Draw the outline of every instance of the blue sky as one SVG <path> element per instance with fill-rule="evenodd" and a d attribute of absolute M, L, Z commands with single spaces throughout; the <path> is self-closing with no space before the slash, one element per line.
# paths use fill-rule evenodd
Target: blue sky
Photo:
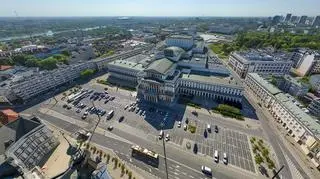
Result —
<path fill-rule="evenodd" d="M 311 16 L 320 15 L 320 0 L 0 0 L 0 16 L 15 16 L 14 12 L 16 11 L 19 16 L 272 16 L 278 14 L 283 15 L 289 12 L 299 15 L 307 15 Z"/>

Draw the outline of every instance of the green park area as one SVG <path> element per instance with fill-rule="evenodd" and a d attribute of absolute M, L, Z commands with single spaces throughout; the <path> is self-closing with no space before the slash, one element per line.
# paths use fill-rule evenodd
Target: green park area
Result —
<path fill-rule="evenodd" d="M 245 50 L 251 48 L 255 48 L 274 47 L 275 49 L 287 51 L 292 51 L 296 48 L 308 48 L 316 50 L 320 50 L 320 34 L 316 34 L 312 35 L 304 34 L 280 33 L 255 32 L 243 32 L 239 33 L 234 41 L 230 43 L 215 43 L 210 45 L 209 48 L 214 52 L 221 58 L 226 58 L 233 51 L 241 50 Z"/>
<path fill-rule="evenodd" d="M 224 116 L 225 116 L 233 118 L 240 120 L 244 120 L 243 115 L 241 113 L 240 109 L 237 108 L 226 104 L 219 104 L 217 107 L 213 108 L 213 112 L 221 114 Z"/>

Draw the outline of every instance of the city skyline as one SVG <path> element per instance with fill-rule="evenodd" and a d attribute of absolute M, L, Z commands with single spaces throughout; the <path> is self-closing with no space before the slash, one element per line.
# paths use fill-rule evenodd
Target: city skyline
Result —
<path fill-rule="evenodd" d="M 160 1 L 135 0 L 133 1 L 121 0 L 117 1 L 101 0 L 95 0 L 91 1 L 83 0 L 70 0 L 66 2 L 61 0 L 45 2 L 38 0 L 31 0 L 27 2 L 24 2 L 20 0 L 13 0 L 8 2 L 7 2 L 0 7 L 0 17 L 21 16 L 21 17 L 34 16 L 54 17 L 69 16 L 227 16 L 232 17 L 263 16 L 284 15 L 287 13 L 291 13 L 299 16 L 304 15 L 313 16 L 320 15 L 317 8 L 320 4 L 320 2 L 316 0 L 307 0 L 302 3 L 298 0 L 286 0 L 282 1 L 270 0 L 259 2 L 252 0 L 243 0 L 239 1 L 233 0 L 220 1 L 198 0 L 200 1 L 190 0 L 183 1 L 181 0 L 177 0 L 173 2 L 168 0 Z"/>

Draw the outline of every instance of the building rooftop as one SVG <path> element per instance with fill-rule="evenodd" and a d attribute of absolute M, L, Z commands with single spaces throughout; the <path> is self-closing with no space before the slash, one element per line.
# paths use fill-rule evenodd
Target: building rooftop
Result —
<path fill-rule="evenodd" d="M 4 71 L 9 69 L 13 67 L 12 66 L 6 65 L 0 65 L 0 71 Z"/>
<path fill-rule="evenodd" d="M 258 74 L 256 73 L 250 73 L 247 75 L 250 75 L 254 79 L 262 86 L 266 89 L 273 95 L 283 92 L 276 87 L 270 83 Z"/>
<path fill-rule="evenodd" d="M 125 68 L 128 68 L 136 70 L 141 71 L 145 69 L 142 64 L 137 63 L 128 61 L 126 60 L 116 60 L 109 63 L 109 64 Z"/>
<path fill-rule="evenodd" d="M 190 74 L 183 74 L 181 78 L 184 79 L 186 79 L 194 81 L 198 81 L 203 83 L 212 84 L 219 84 L 229 86 L 235 86 L 240 87 L 240 85 L 234 80 L 230 77 L 220 76 L 208 75 Z"/>
<path fill-rule="evenodd" d="M 10 121 L 12 121 L 18 119 L 18 115 L 19 117 L 18 113 L 17 113 L 11 109 L 3 109 L 5 110 L 1 110 L 1 113 L 6 116 L 9 120 Z"/>
<path fill-rule="evenodd" d="M 0 130 L 0 153 L 1 155 L 4 151 L 5 153 L 5 143 L 10 141 L 14 143 L 15 142 L 17 141 L 26 134 L 30 132 L 32 130 L 42 124 L 38 122 L 37 122 L 35 118 L 30 119 L 30 120 L 22 118 L 19 118 L 19 119 L 7 124 L 7 125 L 1 127 Z"/>
<path fill-rule="evenodd" d="M 165 50 L 169 50 L 173 51 L 174 54 L 180 54 L 185 53 L 185 49 L 184 51 L 182 48 L 174 46 L 169 47 L 165 48 Z"/>
<path fill-rule="evenodd" d="M 232 54 L 242 61 L 271 61 L 269 62 L 278 61 L 288 61 L 289 59 L 289 54 L 287 53 L 277 52 L 273 52 L 266 50 L 254 50 L 250 49 L 252 50 L 237 52 L 233 52 Z"/>
<path fill-rule="evenodd" d="M 168 38 L 184 39 L 188 39 L 192 40 L 194 38 L 192 36 L 184 35 L 172 35 Z"/>
<path fill-rule="evenodd" d="M 299 107 L 293 102 L 294 98 L 291 96 L 287 94 L 280 93 L 276 95 L 275 96 L 279 102 L 280 101 L 282 105 L 284 105 L 302 124 L 304 126 L 319 139 L 320 139 L 320 124 L 318 123 L 317 123 L 316 119 L 312 118 L 311 116 L 307 114 Z"/>
<path fill-rule="evenodd" d="M 174 64 L 172 61 L 166 58 L 162 58 L 162 59 L 157 60 L 151 63 L 147 69 L 145 70 L 149 70 L 157 72 L 157 73 L 166 74 L 167 72 Z"/>

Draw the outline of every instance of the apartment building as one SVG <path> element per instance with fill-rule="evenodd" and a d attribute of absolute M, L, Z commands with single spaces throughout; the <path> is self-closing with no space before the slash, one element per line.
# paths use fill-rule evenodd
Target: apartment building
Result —
<path fill-rule="evenodd" d="M 315 98 L 315 100 L 314 98 L 308 106 L 308 109 L 312 115 L 317 116 L 319 119 L 320 117 L 320 98 Z"/>
<path fill-rule="evenodd" d="M 292 61 L 290 61 L 287 55 L 288 54 L 278 53 L 270 53 L 266 51 L 262 51 L 252 50 L 251 51 L 243 52 L 232 52 L 229 57 L 229 61 L 228 63 L 231 68 L 242 78 L 245 78 L 248 73 L 256 73 L 270 75 L 274 75 L 278 76 L 288 74 L 292 66 Z"/>
<path fill-rule="evenodd" d="M 281 124 L 281 125 L 287 132 L 300 146 L 302 150 L 310 159 L 314 163 L 317 168 L 320 164 L 320 124 L 315 121 L 317 120 L 310 116 L 302 109 L 296 105 L 296 100 L 290 95 L 284 93 L 272 85 L 258 74 L 256 73 L 249 73 L 245 80 L 245 89 L 248 94 L 254 94 L 254 96 L 259 103 L 268 109 L 273 116 L 275 121 Z"/>
<path fill-rule="evenodd" d="M 24 101 L 28 100 L 33 97 L 48 91 L 54 88 L 71 81 L 79 77 L 81 72 L 86 69 L 96 69 L 95 63 L 91 62 L 82 63 L 60 67 L 57 69 L 50 71 L 44 71 L 36 72 L 29 77 L 25 77 L 16 81 L 11 81 L 10 87 L 14 94 L 20 98 Z"/>

